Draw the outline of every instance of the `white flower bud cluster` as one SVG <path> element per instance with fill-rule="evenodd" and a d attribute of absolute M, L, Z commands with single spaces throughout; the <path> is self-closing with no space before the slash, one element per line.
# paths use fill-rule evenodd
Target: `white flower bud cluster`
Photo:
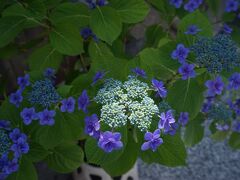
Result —
<path fill-rule="evenodd" d="M 142 131 L 146 131 L 151 125 L 152 119 L 155 114 L 159 114 L 158 106 L 154 102 L 148 95 L 149 86 L 146 83 L 142 82 L 133 76 L 129 76 L 129 79 L 123 83 L 119 81 L 112 79 L 108 79 L 104 85 L 102 89 L 99 90 L 96 97 L 94 98 L 96 102 L 103 105 L 101 111 L 100 121 L 102 121 L 108 125 L 112 128 L 119 127 L 126 125 L 128 120 L 133 125 L 137 127 Z"/>

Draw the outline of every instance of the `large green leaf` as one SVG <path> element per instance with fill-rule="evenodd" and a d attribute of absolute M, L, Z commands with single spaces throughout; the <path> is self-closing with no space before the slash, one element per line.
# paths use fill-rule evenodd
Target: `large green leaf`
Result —
<path fill-rule="evenodd" d="M 185 165 L 187 163 L 185 162 L 187 155 L 186 150 L 182 141 L 179 135 L 170 136 L 168 135 L 163 137 L 163 144 L 161 145 L 160 146 L 156 152 L 153 152 L 150 150 L 145 151 L 140 153 L 140 157 L 146 162 L 148 163 L 152 163 L 154 162 L 159 163 L 163 165 L 170 166 L 172 167 Z"/>
<path fill-rule="evenodd" d="M 123 22 L 128 23 L 136 23 L 142 21 L 148 13 L 149 12 L 149 8 L 145 1 L 143 0 L 112 0 L 110 3 L 111 6 L 116 9 L 120 16 Z"/>
<path fill-rule="evenodd" d="M 202 114 L 199 114 L 196 118 L 192 120 L 187 124 L 184 134 L 184 141 L 185 145 L 190 146 L 192 146 L 200 142 L 202 139 L 204 135 L 204 127 L 202 125 L 203 120 L 204 122 L 204 118 Z"/>
<path fill-rule="evenodd" d="M 73 113 L 69 115 L 68 113 L 62 113 L 58 110 L 55 117 L 55 124 L 52 126 L 43 126 L 38 129 L 36 136 L 36 141 L 38 142 L 47 149 L 50 148 L 54 147 L 64 142 L 77 140 L 81 137 L 83 130 L 83 116 L 79 111 Z"/>
<path fill-rule="evenodd" d="M 167 100 L 173 109 L 174 109 L 179 112 L 187 112 L 191 115 L 190 116 L 191 119 L 195 118 L 200 111 L 204 98 L 203 96 L 204 86 L 198 82 L 196 78 L 192 79 L 184 80 L 181 79 L 176 81 L 169 89 Z"/>
<path fill-rule="evenodd" d="M 98 7 L 94 10 L 91 12 L 90 25 L 93 31 L 97 36 L 98 37 L 104 41 L 105 41 L 110 44 L 120 35 L 122 29 L 122 25 L 121 20 L 117 12 L 117 11 L 110 7 L 106 7 L 108 6 L 104 7 Z"/>
<path fill-rule="evenodd" d="M 39 179 L 37 177 L 37 173 L 34 166 L 30 160 L 23 156 L 20 161 L 20 163 L 19 168 L 17 172 L 13 174 L 8 177 L 8 180 L 35 180 Z"/>
<path fill-rule="evenodd" d="M 58 69 L 59 66 L 62 61 L 63 57 L 58 51 L 49 44 L 46 45 L 35 50 L 30 56 L 28 60 L 29 66 L 31 70 L 37 70 L 42 71 L 47 68 L 50 67 L 56 69 Z"/>
<path fill-rule="evenodd" d="M 26 18 L 22 17 L 13 16 L 10 16 L 6 17 L 2 17 L 0 20 L 0 47 L 2 47 L 6 45 L 12 41 L 13 41 L 16 36 L 22 31 L 25 26 Z"/>
<path fill-rule="evenodd" d="M 163 38 L 165 34 L 163 31 L 161 26 L 159 25 L 161 24 L 158 24 L 150 26 L 147 28 L 145 35 L 146 37 L 146 47 L 157 47 L 161 38 Z"/>
<path fill-rule="evenodd" d="M 46 157 L 50 152 L 44 148 L 44 147 L 37 143 L 33 141 L 30 141 L 29 146 L 30 144 L 30 150 L 26 155 L 27 158 L 33 162 L 38 162 L 46 158 Z"/>
<path fill-rule="evenodd" d="M 229 145 L 234 149 L 240 149 L 240 133 L 237 133 L 235 132 L 231 134 L 229 141 Z"/>
<path fill-rule="evenodd" d="M 160 49 L 147 48 L 140 52 L 140 63 L 142 68 L 146 71 L 148 75 L 156 77 L 161 79 L 164 80 L 168 79 L 173 76 L 176 72 L 179 65 L 177 61 L 172 60 L 170 55 L 172 50 L 174 46 L 170 43 L 166 44 L 168 45 L 161 46 L 163 47 Z"/>
<path fill-rule="evenodd" d="M 61 173 L 67 173 L 71 172 L 79 167 L 83 161 L 84 157 L 84 154 L 80 146 L 73 144 L 64 144 L 54 148 L 52 151 L 52 153 L 47 156 L 46 161 L 49 167 L 54 170 Z"/>
<path fill-rule="evenodd" d="M 139 144 L 137 144 L 134 140 L 132 135 L 129 135 L 128 137 L 128 141 L 126 147 L 124 151 L 119 158 L 112 162 L 102 166 L 105 171 L 113 177 L 120 176 L 123 174 L 124 174 L 130 170 L 134 165 L 136 161 L 138 156 L 138 152 L 140 148 Z"/>
<path fill-rule="evenodd" d="M 70 23 L 78 27 L 83 27 L 88 25 L 90 17 L 89 13 L 89 9 L 83 4 L 77 3 L 64 3 L 62 4 L 61 4 L 55 9 L 53 11 L 50 15 L 50 19 L 54 24 L 59 23 Z"/>
<path fill-rule="evenodd" d="M 73 26 L 70 24 L 60 24 L 54 27 L 50 33 L 50 41 L 52 46 L 58 51 L 63 54 L 68 55 L 77 55 L 83 52 L 83 42 L 80 34 L 77 28 Z"/>

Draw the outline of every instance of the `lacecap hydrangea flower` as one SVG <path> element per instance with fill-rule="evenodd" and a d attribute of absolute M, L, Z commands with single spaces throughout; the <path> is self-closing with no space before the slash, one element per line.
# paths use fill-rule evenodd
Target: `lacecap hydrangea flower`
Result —
<path fill-rule="evenodd" d="M 29 147 L 26 134 L 22 133 L 19 128 L 12 129 L 9 121 L 4 120 L 0 120 L 0 179 L 4 180 L 5 179 L 10 175 L 15 172 L 18 171 L 21 157 L 23 154 L 27 154 L 29 151 Z"/>

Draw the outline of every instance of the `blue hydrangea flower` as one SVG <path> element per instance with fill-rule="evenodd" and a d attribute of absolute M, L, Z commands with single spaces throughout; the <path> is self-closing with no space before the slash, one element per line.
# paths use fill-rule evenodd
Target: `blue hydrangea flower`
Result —
<path fill-rule="evenodd" d="M 184 5 L 184 9 L 189 12 L 192 12 L 196 10 L 199 6 L 194 0 L 190 0 Z"/>
<path fill-rule="evenodd" d="M 57 113 L 53 110 L 50 110 L 47 109 L 43 110 L 44 111 L 38 113 L 38 116 L 40 125 L 44 125 L 53 126 L 55 122 L 54 117 L 56 114 Z"/>
<path fill-rule="evenodd" d="M 183 2 L 183 0 L 169 0 L 169 3 L 177 8 L 180 8 Z"/>
<path fill-rule="evenodd" d="M 224 24 L 223 27 L 223 29 L 222 29 L 224 33 L 229 34 L 231 34 L 233 30 L 231 27 L 226 24 Z"/>
<path fill-rule="evenodd" d="M 100 71 L 98 72 L 97 72 L 93 78 L 93 81 L 91 85 L 93 85 L 98 81 L 104 78 L 104 77 L 106 73 L 107 72 Z"/>
<path fill-rule="evenodd" d="M 219 76 L 217 76 L 214 80 L 210 80 L 206 81 L 205 85 L 208 89 L 207 92 L 208 96 L 212 96 L 219 95 L 221 94 L 224 88 L 224 82 L 223 82 L 221 77 Z"/>
<path fill-rule="evenodd" d="M 158 129 L 156 130 L 152 133 L 151 132 L 147 132 L 144 137 L 145 141 L 146 141 L 148 142 L 144 142 L 141 147 L 142 152 L 143 151 L 147 151 L 146 150 L 150 149 L 154 152 L 156 151 L 159 146 L 163 143 L 163 139 L 161 138 L 160 137 L 160 130 Z"/>
<path fill-rule="evenodd" d="M 168 134 L 172 136 L 176 134 L 178 127 L 179 129 L 179 125 L 176 121 L 175 123 L 172 123 L 170 127 L 168 128 L 170 129 L 165 129 L 164 132 L 164 134 Z"/>
<path fill-rule="evenodd" d="M 104 6 L 108 3 L 107 2 L 106 0 L 86 0 L 84 1 L 88 4 L 89 8 L 94 9 L 97 7 L 95 6 L 101 6 L 99 7 Z"/>
<path fill-rule="evenodd" d="M 184 48 L 186 47 L 182 44 L 178 44 L 176 49 L 172 52 L 171 56 L 173 59 L 177 59 L 180 63 L 184 63 L 186 59 L 187 58 L 190 51 L 188 48 Z"/>
<path fill-rule="evenodd" d="M 89 111 L 87 109 L 90 104 L 90 102 L 89 98 L 87 94 L 87 92 L 88 91 L 84 90 L 83 91 L 79 98 L 78 99 L 78 109 L 84 111 L 82 112 L 86 113 Z"/>
<path fill-rule="evenodd" d="M 8 151 L 11 146 L 11 140 L 8 136 L 8 135 L 5 130 L 1 129 L 0 130 L 0 157 L 5 153 Z"/>
<path fill-rule="evenodd" d="M 18 77 L 17 80 L 17 82 L 20 87 L 21 90 L 22 88 L 22 90 L 26 87 L 30 85 L 30 80 L 29 82 L 30 78 L 29 74 L 26 74 L 26 75 L 22 77 Z"/>
<path fill-rule="evenodd" d="M 73 97 L 69 97 L 69 98 L 62 100 L 61 104 L 62 102 L 62 104 L 60 108 L 61 112 L 67 112 L 71 113 L 74 112 L 75 108 L 75 99 Z"/>
<path fill-rule="evenodd" d="M 230 109 L 229 108 L 226 104 L 222 103 L 216 103 L 212 105 L 209 110 L 208 114 L 207 114 L 210 119 L 217 120 L 228 120 L 232 118 L 232 114 L 233 114 L 232 110 Z"/>
<path fill-rule="evenodd" d="M 187 31 L 183 33 L 190 35 L 195 35 L 202 30 L 197 27 L 199 26 L 194 25 L 190 25 L 189 27 L 188 25 Z"/>
<path fill-rule="evenodd" d="M 219 34 L 212 38 L 206 37 L 198 37 L 197 41 L 194 44 L 191 48 L 191 49 L 194 53 L 196 57 L 196 63 L 200 66 L 207 68 L 208 72 L 216 74 L 219 73 L 224 70 L 228 71 L 232 71 L 235 67 L 239 67 L 240 65 L 240 52 L 238 51 L 238 47 L 236 43 L 232 40 L 230 35 L 225 34 Z"/>
<path fill-rule="evenodd" d="M 122 148 L 123 147 L 123 143 L 121 141 L 121 134 L 117 132 L 114 133 L 109 131 L 106 131 L 101 134 L 98 142 L 98 146 L 106 152 L 109 153 L 113 151 L 114 150 L 118 150 Z"/>
<path fill-rule="evenodd" d="M 174 117 L 172 113 L 172 110 L 168 110 L 165 114 L 165 112 L 161 113 L 160 118 L 160 120 L 158 124 L 158 128 L 160 129 L 164 129 L 164 131 L 168 131 L 171 129 L 171 125 L 176 122 L 175 121 Z"/>
<path fill-rule="evenodd" d="M 91 115 L 93 116 L 87 116 L 85 119 L 85 133 L 97 139 L 99 139 L 100 135 L 100 125 L 99 120 L 96 114 Z"/>
<path fill-rule="evenodd" d="M 35 108 L 33 107 L 31 108 L 24 108 L 20 114 L 21 118 L 22 118 L 25 125 L 27 125 L 31 124 L 32 120 L 36 120 L 38 117 L 37 118 L 37 113 L 35 112 Z"/>
<path fill-rule="evenodd" d="M 18 171 L 19 167 L 18 160 L 17 159 L 13 159 L 13 160 L 8 161 L 5 167 L 4 168 L 5 173 L 8 175 L 9 175 L 17 171 Z"/>
<path fill-rule="evenodd" d="M 10 130 L 10 126 L 11 126 L 10 122 L 5 120 L 0 120 L 0 129 L 9 130 Z"/>
<path fill-rule="evenodd" d="M 220 131 L 228 131 L 230 127 L 229 126 L 228 124 L 221 124 L 217 123 L 216 125 L 216 129 Z"/>
<path fill-rule="evenodd" d="M 15 143 L 19 142 L 18 141 L 18 139 L 22 138 L 23 139 L 26 141 L 27 140 L 27 136 L 23 133 L 21 133 L 20 129 L 16 128 L 14 129 L 13 129 L 11 133 L 9 135 L 10 139 Z"/>
<path fill-rule="evenodd" d="M 90 28 L 86 27 L 82 29 L 80 33 L 82 37 L 84 40 L 88 40 L 89 38 L 93 38 L 93 40 L 97 42 L 98 40 L 97 36 L 96 36 Z"/>
<path fill-rule="evenodd" d="M 161 81 L 155 80 L 157 79 L 152 79 L 152 85 L 155 90 L 156 92 L 157 90 L 157 96 L 161 96 L 159 97 L 164 98 L 167 96 L 167 91 L 165 87 L 164 88 L 164 83 Z"/>
<path fill-rule="evenodd" d="M 20 137 L 20 139 L 19 137 L 16 143 L 15 143 L 11 146 L 11 150 L 14 152 L 14 156 L 15 158 L 19 158 L 22 154 L 24 154 L 28 153 L 29 149 L 29 147 L 28 143 L 27 143 L 25 138 Z"/>
<path fill-rule="evenodd" d="M 188 78 L 193 78 L 197 75 L 196 74 L 194 70 L 194 66 L 195 68 L 194 64 L 189 64 L 185 63 L 179 68 L 178 72 L 182 75 L 182 79 L 185 80 L 190 79 Z"/>
<path fill-rule="evenodd" d="M 46 70 L 45 68 L 44 74 L 43 72 L 44 77 L 51 79 L 55 79 L 56 78 L 55 73 L 56 73 L 55 69 L 51 68 L 47 68 Z"/>
<path fill-rule="evenodd" d="M 236 100 L 233 104 L 233 107 L 232 108 L 235 112 L 237 116 L 240 116 L 240 99 L 239 98 L 237 99 Z"/>
<path fill-rule="evenodd" d="M 229 82 L 228 87 L 231 89 L 238 90 L 240 87 L 240 73 L 235 72 L 234 75 L 233 73 L 229 79 Z"/>
<path fill-rule="evenodd" d="M 228 12 L 237 11 L 239 6 L 239 1 L 237 0 L 229 0 L 226 2 L 226 6 L 225 11 Z"/>
<path fill-rule="evenodd" d="M 234 122 L 233 120 L 232 127 L 232 131 L 235 132 L 240 133 L 240 122 L 236 120 Z"/>
<path fill-rule="evenodd" d="M 15 105 L 17 107 L 19 107 L 21 103 L 23 100 L 22 91 L 21 90 L 17 90 L 15 93 L 10 94 L 10 101 L 9 99 L 10 103 L 11 103 Z"/>
<path fill-rule="evenodd" d="M 181 112 L 178 120 L 178 123 L 182 125 L 182 126 L 186 126 L 187 122 L 188 124 L 189 118 L 189 113 L 187 112 Z"/>
<path fill-rule="evenodd" d="M 35 82 L 32 86 L 32 90 L 31 91 L 28 95 L 28 100 L 31 104 L 36 105 L 40 105 L 45 108 L 47 108 L 54 104 L 58 103 L 60 101 L 61 97 L 56 90 L 50 79 L 46 79 L 44 80 L 39 80 Z"/>
<path fill-rule="evenodd" d="M 140 67 L 135 67 L 137 68 L 132 69 L 132 72 L 136 74 L 136 76 L 140 76 L 141 77 L 146 78 L 146 74 L 144 70 L 139 68 Z"/>

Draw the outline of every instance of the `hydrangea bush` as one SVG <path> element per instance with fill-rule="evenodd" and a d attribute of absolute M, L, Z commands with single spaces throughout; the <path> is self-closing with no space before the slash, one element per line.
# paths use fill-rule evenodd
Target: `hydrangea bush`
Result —
<path fill-rule="evenodd" d="M 0 23 L 0 128 L 0 179 L 31 180 L 38 179 L 34 164 L 41 162 L 46 163 L 49 168 L 61 173 L 71 172 L 78 168 L 83 162 L 96 165 L 102 168 L 113 177 L 119 176 L 130 170 L 139 158 L 148 163 L 154 162 L 167 166 L 173 167 L 186 165 L 186 147 L 192 146 L 200 142 L 203 137 L 205 120 L 210 122 L 211 137 L 215 140 L 226 140 L 233 149 L 240 149 L 240 84 L 239 15 L 240 0 L 234 0 L 126 0 L 86 0 L 77 2 L 66 0 L 24 0 L 22 1 L 4 1 L 0 3 L 1 14 Z M 136 54 L 130 53 L 129 46 L 135 38 L 134 29 L 142 23 L 153 10 L 160 16 L 161 21 L 146 27 L 142 45 Z M 19 61 L 19 57 L 27 58 L 24 62 Z M 13 64 L 17 66 L 17 71 L 12 68 Z"/>

